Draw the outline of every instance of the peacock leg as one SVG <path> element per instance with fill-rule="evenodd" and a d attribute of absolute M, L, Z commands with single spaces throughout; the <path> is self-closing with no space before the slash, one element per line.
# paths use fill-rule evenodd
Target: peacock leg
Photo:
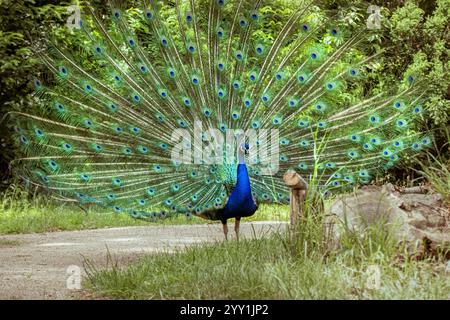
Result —
<path fill-rule="evenodd" d="M 235 220 L 235 228 L 236 238 L 239 242 L 239 232 L 240 222 L 241 218 L 240 217 L 236 217 Z"/>
<path fill-rule="evenodd" d="M 227 236 L 228 234 L 228 228 L 226 220 L 225 223 L 222 223 L 224 235 L 225 235 L 225 240 L 228 240 Z"/>

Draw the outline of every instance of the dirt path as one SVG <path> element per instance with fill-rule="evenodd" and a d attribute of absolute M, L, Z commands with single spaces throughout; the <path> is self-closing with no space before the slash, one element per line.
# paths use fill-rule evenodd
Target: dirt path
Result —
<path fill-rule="evenodd" d="M 189 225 L 132 227 L 34 234 L 0 236 L 0 299 L 68 299 L 79 298 L 81 290 L 67 289 L 68 269 L 71 265 L 76 274 L 78 266 L 83 275 L 83 262 L 87 259 L 100 266 L 105 264 L 108 249 L 115 260 L 122 264 L 131 262 L 143 254 L 153 253 L 164 250 L 171 250 L 201 242 L 224 240 L 220 224 L 209 224 L 207 225 Z M 285 227 L 285 223 L 269 222 L 242 223 L 241 230 L 242 237 L 260 237 Z"/>

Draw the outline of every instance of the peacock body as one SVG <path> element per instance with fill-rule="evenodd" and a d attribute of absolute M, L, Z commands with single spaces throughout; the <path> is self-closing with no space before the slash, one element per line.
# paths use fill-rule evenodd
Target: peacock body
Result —
<path fill-rule="evenodd" d="M 121 3 L 110 2 L 109 17 L 93 12 L 88 5 L 77 30 L 80 50 L 69 50 L 54 40 L 47 50 L 37 52 L 50 72 L 34 80 L 38 107 L 32 112 L 14 112 L 13 123 L 23 157 L 14 161 L 13 167 L 28 183 L 41 186 L 57 194 L 61 199 L 100 205 L 137 218 L 149 218 L 178 213 L 222 220 L 255 212 L 258 202 L 285 203 L 289 201 L 288 192 L 282 180 L 283 172 L 293 168 L 306 178 L 314 178 L 322 193 L 337 192 L 368 182 L 379 173 L 400 163 L 404 155 L 416 152 L 431 144 L 431 136 L 415 131 L 415 124 L 421 117 L 425 92 L 413 75 L 407 75 L 391 90 L 368 94 L 362 80 L 373 72 L 373 63 L 378 54 L 364 56 L 359 49 L 367 45 L 369 34 L 378 31 L 367 29 L 365 23 L 353 28 L 340 27 L 340 19 L 327 19 L 310 1 L 283 2 L 288 18 L 281 18 L 267 6 L 273 1 L 261 0 L 178 0 L 174 3 L 165 1 L 143 1 L 141 10 L 127 10 Z M 247 154 L 244 165 L 241 152 L 243 143 Z"/>

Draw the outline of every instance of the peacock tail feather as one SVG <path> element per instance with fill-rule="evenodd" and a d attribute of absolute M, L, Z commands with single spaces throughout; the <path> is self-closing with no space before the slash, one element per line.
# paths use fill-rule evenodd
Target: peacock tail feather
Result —
<path fill-rule="evenodd" d="M 354 28 L 342 27 L 339 19 L 330 20 L 309 1 L 296 1 L 284 7 L 287 19 L 271 11 L 268 0 L 204 0 L 150 1 L 146 0 L 140 10 L 124 8 L 120 2 L 111 2 L 107 18 L 87 7 L 77 32 L 83 50 L 72 51 L 53 40 L 47 50 L 36 52 L 50 72 L 34 82 L 38 105 L 33 112 L 14 112 L 12 121 L 23 156 L 11 165 L 27 182 L 44 187 L 65 199 L 87 204 L 96 204 L 139 218 L 178 213 L 191 214 L 213 218 L 211 211 L 223 208 L 236 180 L 236 167 L 234 130 L 258 132 L 256 137 L 249 138 L 250 152 L 247 164 L 254 197 L 259 202 L 288 203 L 288 192 L 282 180 L 283 172 L 292 168 L 308 179 L 315 175 L 322 193 L 337 192 L 370 182 L 377 174 L 399 164 L 406 155 L 417 152 L 432 144 L 432 135 L 419 133 L 415 126 L 422 116 L 426 92 L 415 75 L 408 75 L 390 90 L 370 94 L 360 83 L 372 72 L 379 52 L 368 57 L 361 53 L 374 30 L 368 30 L 364 23 Z M 181 160 L 172 156 L 183 149 Z"/>

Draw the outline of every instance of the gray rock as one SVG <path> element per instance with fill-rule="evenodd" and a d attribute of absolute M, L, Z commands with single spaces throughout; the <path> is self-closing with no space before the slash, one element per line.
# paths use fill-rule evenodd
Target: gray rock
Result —
<path fill-rule="evenodd" d="M 378 225 L 384 228 L 399 242 L 405 242 L 409 248 L 414 250 L 415 254 L 422 255 L 432 252 L 443 251 L 450 257 L 450 209 L 442 203 L 440 195 L 436 194 L 426 194 L 423 189 L 403 190 L 396 189 L 393 185 L 389 184 L 382 187 L 372 186 L 363 187 L 353 194 L 341 195 L 333 202 L 327 211 L 326 228 L 332 240 L 331 244 L 333 248 L 339 245 L 339 240 L 345 232 L 351 232 L 357 234 L 363 234 L 368 227 Z"/>

